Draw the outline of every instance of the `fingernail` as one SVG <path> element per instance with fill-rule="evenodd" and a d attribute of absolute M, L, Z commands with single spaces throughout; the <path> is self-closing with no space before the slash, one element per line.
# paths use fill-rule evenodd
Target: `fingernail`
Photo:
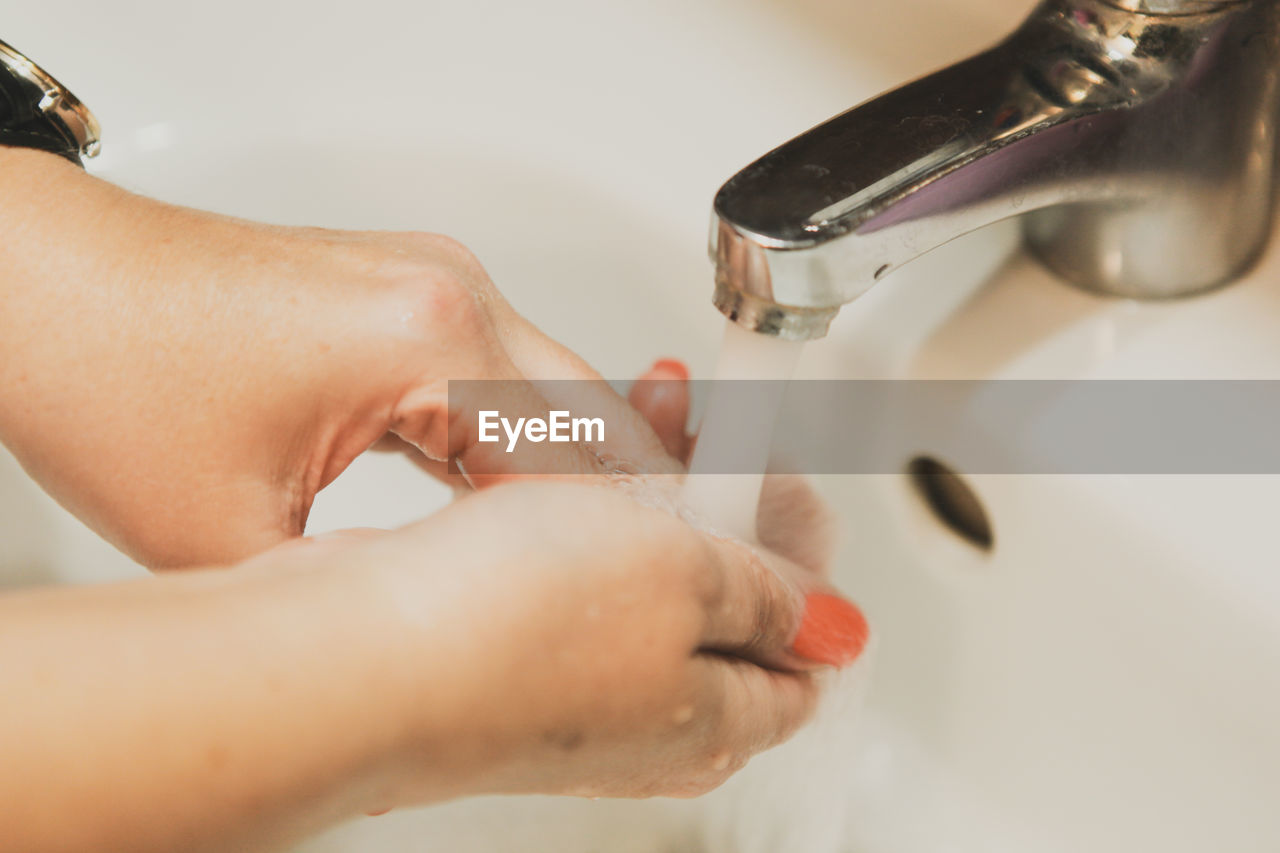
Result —
<path fill-rule="evenodd" d="M 681 361 L 674 359 L 660 359 L 656 361 L 651 369 L 654 372 L 660 372 L 669 375 L 669 378 L 679 379 L 686 382 L 690 377 L 690 372 L 687 366 Z"/>
<path fill-rule="evenodd" d="M 392 810 L 389 808 L 385 808 L 383 809 L 375 810 L 367 812 L 367 816 L 371 817 L 375 817 L 385 815 Z"/>
<path fill-rule="evenodd" d="M 866 644 L 869 636 L 869 627 L 863 614 L 854 604 L 839 596 L 826 593 L 813 593 L 806 597 L 805 610 L 799 630 L 792 644 L 792 651 L 799 656 L 815 662 L 843 668 L 858 658 Z"/>

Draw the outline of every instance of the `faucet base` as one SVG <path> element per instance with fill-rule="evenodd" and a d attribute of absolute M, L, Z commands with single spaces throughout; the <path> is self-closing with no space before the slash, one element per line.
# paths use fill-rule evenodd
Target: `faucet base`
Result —
<path fill-rule="evenodd" d="M 1258 197 L 1251 211 L 1241 197 L 1242 207 L 1210 226 L 1201 212 L 1173 207 L 1162 210 L 1146 205 L 1115 205 L 1093 204 L 1067 205 L 1035 211 L 1022 218 L 1024 242 L 1031 254 L 1054 274 L 1081 289 L 1120 298 L 1158 301 L 1198 295 L 1222 287 L 1245 274 L 1264 253 L 1270 234 L 1270 178 L 1257 181 Z"/>

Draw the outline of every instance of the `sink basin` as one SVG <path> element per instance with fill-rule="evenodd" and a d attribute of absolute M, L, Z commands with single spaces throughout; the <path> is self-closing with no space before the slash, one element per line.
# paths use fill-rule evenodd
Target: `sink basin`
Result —
<path fill-rule="evenodd" d="M 709 202 L 720 181 L 774 144 L 889 85 L 983 47 L 1020 19 L 1025 3 L 946 0 L 751 0 L 444 4 L 372 0 L 355 8 L 285 2 L 71 4 L 61 25 L 30 4 L 9 14 L 3 36 L 50 68 L 96 110 L 106 133 L 96 173 L 167 200 L 270 221 L 338 227 L 438 230 L 468 242 L 518 309 L 612 377 L 633 376 L 658 356 L 678 356 L 709 376 L 722 320 L 710 306 L 710 270 L 704 244 Z M 991 550 L 977 549 L 940 523 L 903 475 L 819 477 L 847 528 L 835 580 L 864 603 L 878 638 L 868 699 L 832 709 L 821 745 L 802 741 L 758 760 L 725 791 L 700 802 L 597 802 L 541 798 L 476 800 L 356 822 L 302 845 L 307 853 L 402 851 L 631 851 L 797 849 L 736 833 L 733 815 L 750 814 L 770 826 L 787 826 L 788 792 L 820 786 L 823 810 L 801 810 L 792 823 L 834 820 L 839 850 L 872 853 L 943 851 L 1272 851 L 1280 834 L 1280 546 L 1272 534 L 1280 477 L 991 476 L 967 477 L 995 532 Z M 1245 282 L 1190 301 L 1149 306 L 1103 299 L 1067 287 L 1017 253 L 1017 228 L 1006 222 L 953 243 L 897 271 L 836 319 L 831 336 L 806 350 L 801 374 L 821 378 L 1280 378 L 1280 252 L 1273 250 Z M 7 456 L 0 456 L 0 583 L 102 581 L 140 572 L 44 497 Z M 441 507 L 448 495 L 399 457 L 367 455 L 317 500 L 310 529 L 399 525 Z"/>

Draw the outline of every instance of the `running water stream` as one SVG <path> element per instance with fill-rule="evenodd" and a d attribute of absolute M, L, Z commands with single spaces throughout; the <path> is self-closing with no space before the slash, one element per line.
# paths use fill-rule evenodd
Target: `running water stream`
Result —
<path fill-rule="evenodd" d="M 868 687 L 870 647 L 853 667 L 838 673 L 823 673 L 824 697 L 812 721 L 789 742 L 757 758 L 724 787 L 707 798 L 701 839 L 704 849 L 740 853 L 774 853 L 778 850 L 835 853 L 845 850 L 853 829 L 849 822 L 856 809 L 851 797 L 859 772 L 855 765 L 867 746 L 863 738 L 861 711 Z M 792 378 L 804 345 L 753 332 L 728 321 L 697 445 L 682 496 L 685 504 L 715 532 L 756 543 L 757 512 L 772 440 L 788 381 Z"/>
<path fill-rule="evenodd" d="M 753 542 L 756 538 L 756 514 L 774 428 L 788 380 L 793 376 L 804 344 L 749 331 L 728 320 L 704 418 L 683 492 L 683 501 L 715 531 Z M 744 394 L 737 382 L 758 382 Z M 753 411 L 743 412 L 742 400 L 750 399 Z"/>

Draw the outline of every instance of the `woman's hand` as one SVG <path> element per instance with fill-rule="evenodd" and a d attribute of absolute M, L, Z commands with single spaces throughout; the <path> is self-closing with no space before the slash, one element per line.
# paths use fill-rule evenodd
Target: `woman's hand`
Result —
<path fill-rule="evenodd" d="M 461 469 L 474 482 L 500 482 L 524 456 L 476 442 L 473 415 L 448 408 L 448 379 L 599 378 L 581 360 L 537 331 L 505 302 L 474 257 L 455 242 L 433 234 L 329 231 L 265 226 L 180 208 L 132 195 L 43 152 L 0 148 L 6 203 L 0 211 L 0 436 L 32 475 L 63 504 L 117 545 L 152 567 L 230 563 L 302 533 L 314 496 L 364 450 L 390 433 L 410 443 L 440 475 Z M 598 404 L 610 411 L 610 445 L 597 449 L 649 470 L 676 470 L 647 425 L 620 399 L 608 394 Z M 600 456 L 577 444 L 546 446 L 557 472 L 595 472 L 603 468 Z M 548 409 L 534 388 L 509 382 L 503 406 L 512 413 Z"/>
<path fill-rule="evenodd" d="M 0 668 L 15 702 L 0 703 L 0 823 L 13 850 L 187 851 L 273 848 L 360 813 L 483 793 L 532 792 L 604 796 L 693 795 L 717 785 L 752 754 L 782 739 L 804 720 L 815 700 L 814 665 L 850 662 L 865 642 L 866 624 L 853 606 L 833 596 L 815 575 L 769 553 L 707 537 L 671 514 L 612 487 L 528 480 L 473 492 L 432 517 L 398 531 L 343 534 L 288 542 L 230 570 L 180 573 L 128 583 L 22 591 L 0 597 Z"/>
<path fill-rule="evenodd" d="M 595 796 L 695 795 L 716 786 L 757 752 L 783 740 L 808 716 L 817 694 L 810 672 L 817 665 L 847 664 L 860 652 L 867 629 L 855 607 L 835 597 L 816 575 L 766 551 L 707 537 L 665 510 L 647 507 L 618 488 L 549 482 L 504 485 L 466 496 L 434 517 L 398 532 L 333 542 L 323 560 L 352 566 L 384 586 L 389 599 L 389 629 L 398 643 L 379 664 L 407 685 L 407 741 L 397 756 L 404 786 L 387 792 L 383 808 L 441 797 L 440 762 L 455 769 L 447 778 L 468 793 L 561 793 Z M 290 552 L 302 559 L 310 546 L 300 545 Z M 831 623 L 832 604 L 842 612 Z"/>

